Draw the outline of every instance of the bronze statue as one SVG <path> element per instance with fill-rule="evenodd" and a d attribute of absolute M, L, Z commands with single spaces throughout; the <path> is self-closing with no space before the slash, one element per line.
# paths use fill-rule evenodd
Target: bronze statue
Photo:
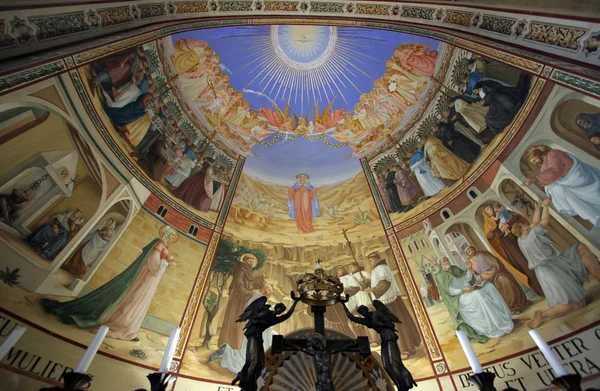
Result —
<path fill-rule="evenodd" d="M 236 322 L 242 322 L 247 321 L 244 334 L 247 338 L 246 361 L 243 367 L 231 384 L 234 385 L 239 381 L 239 386 L 242 391 L 257 391 L 257 381 L 263 371 L 264 365 L 265 355 L 262 335 L 265 330 L 288 319 L 292 314 L 300 298 L 295 296 L 292 290 L 291 295 L 294 303 L 288 312 L 283 315 L 280 315 L 286 310 L 286 306 L 282 303 L 276 304 L 273 311 L 267 303 L 267 297 L 263 296 L 251 303 L 239 317 Z"/>
<path fill-rule="evenodd" d="M 312 357 L 314 363 L 317 376 L 315 387 L 316 391 L 335 391 L 332 372 L 331 356 L 343 350 L 328 350 L 326 347 L 326 342 L 325 338 L 322 334 L 316 333 L 307 338 L 307 348 L 296 347 L 300 351 Z"/>
<path fill-rule="evenodd" d="M 359 306 L 357 311 L 362 317 L 353 316 L 345 305 L 347 299 L 343 301 L 345 310 L 348 317 L 351 321 L 364 325 L 369 328 L 373 329 L 380 335 L 381 341 L 381 353 L 384 369 L 400 391 L 405 391 L 411 389 L 417 385 L 408 369 L 404 365 L 401 358 L 401 354 L 397 342 L 398 338 L 395 328 L 395 323 L 401 323 L 399 319 L 379 300 L 373 300 L 375 311 L 369 311 L 367 307 L 363 305 Z"/>

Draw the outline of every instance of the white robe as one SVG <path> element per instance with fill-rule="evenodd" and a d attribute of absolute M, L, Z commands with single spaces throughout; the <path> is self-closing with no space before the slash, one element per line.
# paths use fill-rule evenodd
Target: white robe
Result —
<path fill-rule="evenodd" d="M 552 197 L 552 203 L 559 213 L 571 216 L 578 215 L 594 224 L 596 227 L 600 227 L 600 169 L 591 166 L 581 161 L 570 153 L 569 156 L 574 162 L 574 164 L 566 176 L 545 187 L 545 192 Z"/>
<path fill-rule="evenodd" d="M 433 175 L 430 167 L 426 164 L 424 159 L 412 165 L 411 164 L 411 169 L 424 192 L 425 196 L 429 197 L 434 195 L 438 193 L 445 188 L 444 183 Z"/>
<path fill-rule="evenodd" d="M 236 374 L 241 371 L 245 363 L 246 358 L 247 340 L 246 336 L 243 336 L 242 343 L 240 349 L 233 349 L 227 344 L 225 346 L 221 360 L 221 367 L 225 368 Z M 272 343 L 272 336 L 279 334 L 271 328 L 267 328 L 262 334 L 263 340 L 263 345 L 265 352 L 269 349 Z M 263 295 L 260 294 L 256 294 L 247 302 L 246 307 Z"/>
<path fill-rule="evenodd" d="M 82 260 L 86 266 L 90 266 L 104 251 L 108 247 L 109 240 L 105 240 L 101 238 L 97 230 L 91 234 L 89 241 L 83 246 L 82 252 Z"/>
<path fill-rule="evenodd" d="M 218 189 L 213 195 L 211 202 L 210 210 L 219 212 L 221 208 L 226 194 L 224 190 L 224 186 L 222 183 L 221 185 Z"/>
<path fill-rule="evenodd" d="M 132 85 L 118 98 L 116 102 L 112 100 L 109 94 L 104 90 L 102 90 L 104 96 L 106 100 L 107 105 L 114 108 L 121 108 L 130 103 L 135 101 L 138 97 L 142 95 L 142 93 L 136 84 L 132 83 Z"/>
<path fill-rule="evenodd" d="M 359 271 L 353 275 L 347 275 L 340 277 L 340 279 L 345 289 L 346 288 L 360 288 L 359 292 L 354 295 L 350 297 L 346 305 L 349 311 L 353 313 L 357 310 L 360 305 L 368 306 L 372 304 L 368 293 L 363 290 L 363 288 L 359 282 L 361 278 Z M 370 279 L 370 275 L 366 272 L 362 272 L 365 279 L 366 280 Z"/>
<path fill-rule="evenodd" d="M 536 225 L 525 238 L 518 238 L 518 245 L 528 262 L 528 267 L 534 271 L 544 293 L 548 306 L 553 307 L 558 304 L 567 304 L 571 301 L 576 302 L 583 300 L 587 294 L 582 284 L 588 280 L 587 271 L 583 265 L 576 245 L 571 247 L 561 254 L 553 247 L 551 239 L 546 236 L 547 231 L 539 225 Z"/>
<path fill-rule="evenodd" d="M 175 170 L 173 174 L 166 175 L 165 180 L 172 184 L 175 187 L 179 187 L 184 180 L 190 176 L 191 172 L 195 165 L 195 163 L 187 158 L 181 160 L 181 167 Z"/>
<path fill-rule="evenodd" d="M 372 302 L 370 298 L 368 293 L 361 289 L 361 291 L 354 296 L 357 304 L 357 306 L 363 305 L 368 306 L 372 306 Z M 371 273 L 364 271 L 360 272 L 357 272 L 352 275 L 353 279 L 359 285 L 358 281 L 362 281 L 361 278 L 361 273 L 366 282 L 371 279 Z"/>
<path fill-rule="evenodd" d="M 473 277 L 473 274 L 467 270 L 464 276 L 459 278 L 455 277 L 448 289 L 451 296 L 459 296 L 459 313 L 463 320 L 479 334 L 491 338 L 498 338 L 511 332 L 514 326 L 512 319 L 511 313 L 504 300 L 494 285 L 490 283 L 486 283 L 481 289 L 470 292 L 462 292 L 462 288 L 470 286 L 470 281 Z"/>
<path fill-rule="evenodd" d="M 384 280 L 390 282 L 390 286 L 386 292 L 378 298 L 371 292 L 373 299 L 377 299 L 384 304 L 389 304 L 393 302 L 401 296 L 401 292 L 398 286 L 390 268 L 386 264 L 382 264 L 375 267 L 372 272 L 371 277 L 371 288 L 376 287 L 380 281 Z"/>

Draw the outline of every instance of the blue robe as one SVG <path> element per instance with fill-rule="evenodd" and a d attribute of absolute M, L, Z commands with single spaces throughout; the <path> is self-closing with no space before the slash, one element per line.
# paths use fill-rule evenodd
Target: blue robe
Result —
<path fill-rule="evenodd" d="M 38 227 L 25 238 L 25 240 L 41 257 L 52 260 L 62 251 L 69 241 L 69 227 L 64 227 L 59 223 L 57 221 L 58 233 L 54 233 L 52 224 L 43 224 Z"/>
<path fill-rule="evenodd" d="M 468 76 L 467 88 L 465 93 L 469 95 L 473 94 L 473 90 L 475 85 L 483 78 L 484 74 L 481 72 L 471 72 Z"/>
<path fill-rule="evenodd" d="M 125 126 L 137 120 L 147 113 L 142 104 L 144 98 L 147 94 L 141 94 L 135 101 L 130 103 L 126 105 L 121 108 L 115 108 L 107 106 L 105 103 L 102 104 L 103 108 L 106 113 L 115 124 L 119 126 Z"/>

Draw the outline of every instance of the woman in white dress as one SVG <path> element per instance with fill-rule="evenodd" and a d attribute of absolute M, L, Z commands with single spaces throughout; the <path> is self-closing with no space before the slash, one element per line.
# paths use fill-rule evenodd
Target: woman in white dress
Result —
<path fill-rule="evenodd" d="M 537 328 L 548 318 L 565 314 L 586 306 L 585 300 L 586 292 L 583 286 L 584 282 L 588 280 L 588 272 L 600 281 L 600 267 L 596 258 L 586 246 L 580 243 L 573 246 L 560 254 L 554 247 L 552 240 L 545 235 L 549 232 L 545 228 L 549 222 L 549 206 L 552 198 L 547 198 L 541 203 L 537 203 L 535 212 L 531 225 L 523 224 L 515 224 L 512 228 L 513 234 L 518 237 L 518 245 L 528 262 L 529 269 L 533 269 L 541 286 L 549 308 L 543 311 L 536 311 L 532 320 L 527 323 L 530 328 Z"/>

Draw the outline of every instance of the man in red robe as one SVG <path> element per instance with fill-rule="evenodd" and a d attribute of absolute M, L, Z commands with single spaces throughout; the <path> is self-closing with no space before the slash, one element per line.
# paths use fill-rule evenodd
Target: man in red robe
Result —
<path fill-rule="evenodd" d="M 309 182 L 309 175 L 305 174 L 298 174 L 296 177 L 296 182 L 288 191 L 288 206 L 289 216 L 296 221 L 299 233 L 309 233 L 314 230 L 312 220 L 320 214 L 317 192 L 315 188 Z"/>

